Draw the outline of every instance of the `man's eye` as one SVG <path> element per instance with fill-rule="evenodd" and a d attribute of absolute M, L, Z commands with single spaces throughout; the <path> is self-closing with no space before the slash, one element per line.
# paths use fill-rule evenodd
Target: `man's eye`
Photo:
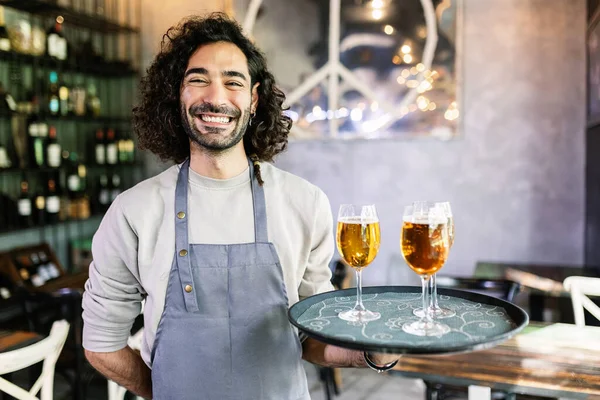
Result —
<path fill-rule="evenodd" d="M 206 81 L 201 79 L 192 79 L 188 82 L 193 83 L 206 83 Z"/>
<path fill-rule="evenodd" d="M 237 82 L 229 82 L 228 85 L 239 87 L 243 87 L 243 85 L 241 83 Z"/>

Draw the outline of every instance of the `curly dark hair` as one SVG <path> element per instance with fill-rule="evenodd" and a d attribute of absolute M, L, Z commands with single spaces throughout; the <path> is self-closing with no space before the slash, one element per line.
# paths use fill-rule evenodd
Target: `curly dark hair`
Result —
<path fill-rule="evenodd" d="M 243 33 L 239 24 L 222 13 L 213 13 L 203 17 L 192 16 L 183 20 L 176 26 L 169 28 L 163 37 L 160 51 L 142 79 L 140 86 L 140 104 L 133 108 L 133 128 L 139 139 L 140 148 L 149 150 L 165 161 L 183 162 L 190 154 L 189 137 L 184 130 L 180 107 L 180 89 L 189 58 L 201 45 L 222 41 L 233 43 L 243 52 L 247 59 L 252 86 L 259 81 L 258 92 L 259 98 L 255 116 L 245 132 L 243 141 L 246 152 L 257 166 L 258 161 L 272 161 L 274 157 L 286 148 L 292 121 L 284 112 L 283 103 L 285 99 L 284 93 L 276 86 L 274 77 L 267 67 L 264 55 Z"/>

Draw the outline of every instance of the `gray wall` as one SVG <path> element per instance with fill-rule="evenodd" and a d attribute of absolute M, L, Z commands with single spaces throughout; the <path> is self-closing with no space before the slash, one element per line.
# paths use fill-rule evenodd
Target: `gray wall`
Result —
<path fill-rule="evenodd" d="M 442 199 L 451 201 L 455 213 L 457 238 L 443 273 L 471 275 L 477 260 L 581 264 L 584 256 L 584 161 L 585 75 L 585 0 L 466 0 L 464 20 L 463 94 L 462 115 L 464 119 L 463 138 L 447 143 L 426 140 L 406 141 L 295 142 L 277 161 L 278 166 L 304 177 L 321 187 L 329 197 L 335 214 L 341 202 L 372 202 L 377 205 L 382 225 L 382 244 L 379 256 L 364 274 L 366 284 L 415 283 L 417 277 L 407 269 L 399 253 L 399 233 L 403 205 L 417 199 Z"/>

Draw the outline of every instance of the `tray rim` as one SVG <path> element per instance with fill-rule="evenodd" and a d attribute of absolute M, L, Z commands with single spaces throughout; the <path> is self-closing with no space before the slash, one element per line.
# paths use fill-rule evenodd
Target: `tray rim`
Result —
<path fill-rule="evenodd" d="M 297 322 L 292 315 L 299 307 L 303 307 L 310 303 L 307 308 L 320 301 L 333 295 L 342 296 L 346 294 L 351 296 L 356 294 L 356 288 L 347 288 L 349 289 L 334 290 L 310 296 L 297 302 L 288 309 L 288 319 L 292 325 L 308 336 L 324 343 L 348 349 L 384 353 L 415 355 L 448 355 L 489 349 L 513 337 L 529 324 L 529 316 L 522 308 L 503 299 L 467 290 L 447 288 L 438 288 L 438 294 L 456 297 L 489 305 L 502 306 L 518 327 L 504 333 L 493 336 L 489 340 L 453 347 L 447 350 L 443 349 L 423 347 L 392 346 L 383 344 L 374 345 L 370 344 L 363 344 L 355 341 L 340 339 L 334 339 L 327 335 L 323 335 L 316 331 L 309 330 Z M 421 293 L 421 286 L 389 286 L 366 286 L 362 288 L 363 295 L 368 294 L 389 292 L 410 293 Z M 517 317 L 521 317 L 521 322 L 517 322 Z"/>

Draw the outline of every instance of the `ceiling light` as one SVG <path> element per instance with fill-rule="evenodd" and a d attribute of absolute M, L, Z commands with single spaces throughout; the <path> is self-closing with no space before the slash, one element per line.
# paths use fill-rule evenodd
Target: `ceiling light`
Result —
<path fill-rule="evenodd" d="M 379 9 L 384 7 L 384 4 L 383 0 L 372 0 L 371 5 L 372 8 Z"/>
<path fill-rule="evenodd" d="M 383 17 L 383 13 L 380 9 L 376 9 L 372 11 L 372 15 L 373 19 L 378 20 L 382 18 Z"/>
<path fill-rule="evenodd" d="M 384 28 L 384 32 L 388 35 L 392 35 L 394 31 L 394 28 L 390 25 L 386 25 Z"/>

